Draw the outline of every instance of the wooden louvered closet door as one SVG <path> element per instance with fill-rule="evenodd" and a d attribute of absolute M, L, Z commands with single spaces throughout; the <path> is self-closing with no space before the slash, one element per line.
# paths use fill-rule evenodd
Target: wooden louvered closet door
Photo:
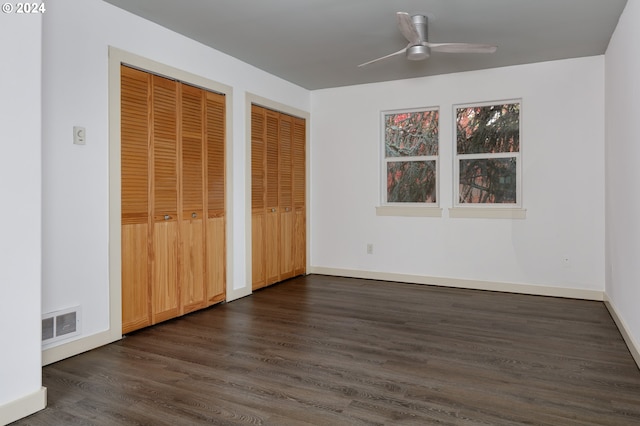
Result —
<path fill-rule="evenodd" d="M 225 299 L 225 268 L 224 139 L 224 96 L 145 72 L 121 66 L 121 115 L 122 272 L 123 334 L 128 332 L 196 310 Z"/>
<path fill-rule="evenodd" d="M 278 181 L 279 175 L 279 114 L 272 111 L 265 111 L 266 119 L 265 173 L 266 177 L 265 200 L 265 234 L 264 238 L 265 242 L 266 285 L 272 284 L 279 281 L 279 201 L 278 197 L 279 193 L 279 185 Z"/>
<path fill-rule="evenodd" d="M 183 312 L 185 313 L 206 307 L 205 265 L 204 202 L 204 147 L 205 143 L 204 124 L 204 93 L 201 89 L 181 84 L 181 160 L 182 192 L 181 236 L 182 246 L 181 279 L 181 293 Z"/>
<path fill-rule="evenodd" d="M 280 161 L 279 170 L 279 209 L 280 235 L 279 254 L 280 260 L 279 279 L 284 280 L 293 276 L 293 227 L 294 223 L 293 200 L 292 163 L 292 153 L 293 117 L 284 115 L 281 115 L 280 120 L 279 145 Z"/>
<path fill-rule="evenodd" d="M 151 90 L 151 75 L 131 68 L 122 67 L 121 72 L 121 226 L 122 276 L 122 319 L 123 333 L 144 327 L 152 324 L 151 313 L 151 295 L 149 285 L 150 268 L 149 259 L 150 216 L 151 212 L 149 201 L 150 154 L 149 147 L 150 130 L 148 120 L 151 106 L 148 102 Z"/>
<path fill-rule="evenodd" d="M 253 105 L 251 118 L 252 214 L 252 286 L 254 290 L 294 276 L 304 274 L 306 261 L 305 210 L 305 120 Z"/>
<path fill-rule="evenodd" d="M 206 157 L 207 177 L 206 182 L 207 204 L 207 224 L 206 228 L 207 246 L 207 284 L 206 288 L 207 306 L 223 301 L 226 293 L 226 251 L 225 246 L 226 236 L 225 231 L 226 227 L 225 208 L 225 178 L 226 174 L 225 167 L 225 101 L 224 96 L 210 92 L 206 92 L 205 104 L 206 110 Z"/>
<path fill-rule="evenodd" d="M 178 103 L 176 82 L 165 78 L 152 75 L 152 126 L 151 130 L 153 171 L 151 196 L 153 209 L 152 213 L 153 253 L 151 274 L 152 288 L 152 321 L 156 323 L 178 316 L 180 311 L 178 279 L 178 255 L 179 233 L 178 202 L 178 120 L 177 113 Z"/>
<path fill-rule="evenodd" d="M 263 108 L 252 106 L 251 115 L 251 195 L 252 204 L 251 206 L 252 212 L 252 289 L 263 288 L 266 284 L 266 205 L 265 201 L 266 185 L 266 127 L 265 112 Z"/>
<path fill-rule="evenodd" d="M 305 172 L 306 166 L 306 153 L 305 149 L 306 137 L 306 125 L 305 120 L 297 117 L 293 119 L 292 152 L 292 183 L 294 216 L 293 237 L 293 275 L 296 276 L 305 274 L 306 268 L 306 202 L 306 176 Z"/>

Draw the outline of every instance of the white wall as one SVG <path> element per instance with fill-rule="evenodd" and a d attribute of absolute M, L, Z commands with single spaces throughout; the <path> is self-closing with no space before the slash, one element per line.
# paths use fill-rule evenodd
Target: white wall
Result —
<path fill-rule="evenodd" d="M 604 288 L 604 57 L 600 56 L 424 78 L 314 91 L 312 95 L 311 206 L 311 263 L 313 270 L 368 271 L 429 277 L 424 281 L 447 284 L 457 279 L 469 284 L 477 281 L 582 290 L 591 295 L 602 295 Z M 523 207 L 528 209 L 524 220 L 449 218 L 448 208 L 452 206 L 452 188 L 453 104 L 507 99 L 522 98 Z M 376 217 L 375 206 L 379 205 L 380 171 L 380 112 L 384 110 L 440 106 L 440 205 L 444 208 L 442 218 L 396 217 Z M 366 255 L 366 243 L 374 243 L 373 255 Z"/>
<path fill-rule="evenodd" d="M 640 28 L 637 24 L 640 19 L 640 1 L 629 0 L 610 43 L 606 55 L 606 192 L 607 196 L 606 223 L 606 293 L 625 329 L 635 344 L 636 350 L 640 350 L 640 265 L 638 258 L 640 247 L 640 169 L 638 162 L 640 158 L 640 141 L 638 129 L 640 82 L 640 58 L 637 53 L 640 40 Z"/>
<path fill-rule="evenodd" d="M 0 137 L 3 151 L 0 157 L 0 236 L 0 334 L 3 338 L 0 353 L 0 424 L 4 424 L 44 407 L 44 393 L 41 388 L 41 356 L 40 352 L 41 324 L 40 312 L 41 290 L 41 123 L 41 17 L 37 15 L 0 14 L 0 55 L 3 61 L 0 71 Z"/>
<path fill-rule="evenodd" d="M 231 235 L 232 247 L 231 289 L 251 288 L 245 273 L 245 221 L 246 210 L 245 150 L 245 93 L 249 92 L 307 112 L 310 106 L 309 92 L 205 46 L 99 0 L 67 0 L 48 4 L 43 27 L 43 313 L 78 305 L 82 307 L 82 333 L 79 340 L 109 328 L 109 233 L 108 92 L 108 45 L 229 86 L 233 87 L 233 145 L 232 206 L 234 214 L 234 227 Z M 72 129 L 75 124 L 86 128 L 87 142 L 85 146 L 72 145 Z"/>

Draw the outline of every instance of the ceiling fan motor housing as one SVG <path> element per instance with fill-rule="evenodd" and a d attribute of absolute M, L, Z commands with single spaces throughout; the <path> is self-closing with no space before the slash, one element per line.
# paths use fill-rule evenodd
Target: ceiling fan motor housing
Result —
<path fill-rule="evenodd" d="M 407 59 L 415 61 L 423 60 L 429 57 L 431 53 L 430 47 L 421 44 L 417 44 L 406 49 L 406 55 Z M 413 23 L 422 43 L 426 43 L 428 40 L 428 21 L 426 16 L 422 15 L 413 15 L 411 18 Z"/>
<path fill-rule="evenodd" d="M 410 47 L 406 49 L 406 55 L 407 59 L 415 61 L 423 60 L 429 57 L 431 52 L 430 48 L 428 46 L 416 45 Z"/>

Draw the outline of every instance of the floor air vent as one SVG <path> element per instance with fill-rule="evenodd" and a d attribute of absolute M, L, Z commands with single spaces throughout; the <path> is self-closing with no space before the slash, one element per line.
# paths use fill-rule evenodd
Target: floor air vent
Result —
<path fill-rule="evenodd" d="M 79 306 L 44 314 L 42 318 L 42 341 L 43 345 L 48 345 L 55 342 L 75 336 L 80 334 L 81 316 L 81 311 Z"/>

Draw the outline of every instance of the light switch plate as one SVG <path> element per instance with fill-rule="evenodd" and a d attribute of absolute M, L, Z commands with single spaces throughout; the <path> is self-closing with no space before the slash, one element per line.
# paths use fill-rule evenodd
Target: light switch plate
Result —
<path fill-rule="evenodd" d="M 73 129 L 73 143 L 79 145 L 85 145 L 86 143 L 86 129 L 83 127 L 78 126 L 74 126 Z"/>

